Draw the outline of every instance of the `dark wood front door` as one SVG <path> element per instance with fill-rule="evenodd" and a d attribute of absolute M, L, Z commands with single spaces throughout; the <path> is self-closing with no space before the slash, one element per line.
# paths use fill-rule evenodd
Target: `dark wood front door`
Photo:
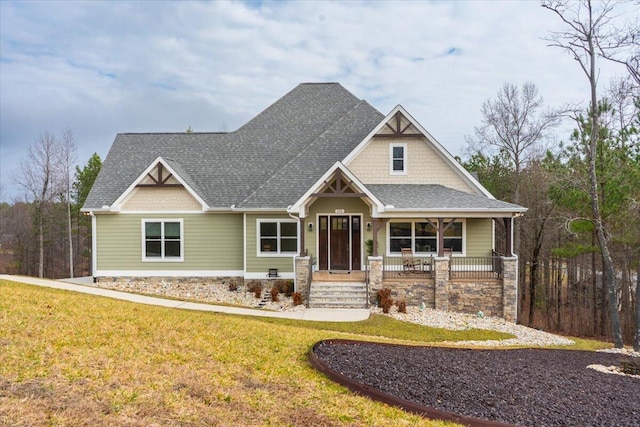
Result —
<path fill-rule="evenodd" d="M 349 270 L 350 268 L 349 262 L 350 254 L 349 236 L 350 232 L 349 216 L 331 216 L 330 219 L 331 224 L 330 231 L 330 270 Z"/>

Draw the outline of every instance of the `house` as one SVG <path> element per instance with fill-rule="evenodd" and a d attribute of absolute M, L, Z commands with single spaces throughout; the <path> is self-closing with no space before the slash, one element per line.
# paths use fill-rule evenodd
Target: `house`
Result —
<path fill-rule="evenodd" d="M 92 216 L 93 244 L 93 275 L 96 280 L 159 280 L 215 282 L 281 278 L 295 279 L 296 289 L 303 293 L 309 305 L 368 305 L 380 288 L 391 287 L 394 297 L 429 307 L 501 316 L 516 321 L 517 258 L 512 252 L 512 223 L 526 208 L 497 200 L 479 183 L 401 105 L 384 115 L 337 83 L 302 83 L 236 131 L 220 133 L 118 133 L 82 210 Z"/>

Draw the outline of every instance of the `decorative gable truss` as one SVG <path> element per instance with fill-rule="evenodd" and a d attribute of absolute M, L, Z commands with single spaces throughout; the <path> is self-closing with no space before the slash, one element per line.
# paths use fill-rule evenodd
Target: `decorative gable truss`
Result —
<path fill-rule="evenodd" d="M 384 122 L 384 124 L 374 136 L 377 138 L 394 138 L 421 137 L 425 136 L 416 126 L 413 122 L 404 115 L 397 107 L 394 114 L 390 117 L 388 115 Z"/>
<path fill-rule="evenodd" d="M 145 170 L 118 198 L 108 210 L 112 212 L 131 211 L 208 211 L 208 205 L 198 194 L 176 171 L 171 165 L 169 160 L 158 157 Z"/>

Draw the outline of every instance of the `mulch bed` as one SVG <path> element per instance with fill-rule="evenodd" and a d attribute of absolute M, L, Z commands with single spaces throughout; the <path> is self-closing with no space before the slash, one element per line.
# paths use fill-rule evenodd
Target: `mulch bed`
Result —
<path fill-rule="evenodd" d="M 607 366 L 620 364 L 621 356 L 616 354 L 567 350 L 524 349 L 512 350 L 478 350 L 407 346 L 339 340 L 317 342 L 311 353 L 312 364 L 333 379 L 360 393 L 432 418 L 447 419 L 470 425 L 573 426 L 640 426 L 640 378 L 603 373 L 586 367 L 592 363 Z"/>

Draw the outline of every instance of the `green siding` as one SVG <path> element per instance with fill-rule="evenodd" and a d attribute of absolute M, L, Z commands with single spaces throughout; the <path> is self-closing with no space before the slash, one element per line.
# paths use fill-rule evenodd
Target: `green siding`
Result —
<path fill-rule="evenodd" d="M 243 270 L 242 246 L 242 214 L 118 214 L 114 215 L 96 215 L 97 237 L 97 270 L 156 270 L 160 271 L 173 270 Z M 174 219 L 182 219 L 184 230 L 184 262 L 142 262 L 142 219 L 155 219 L 153 218 Z"/>
<path fill-rule="evenodd" d="M 272 214 L 246 214 L 246 273 L 267 273 L 269 268 L 276 268 L 281 272 L 293 272 L 293 260 L 296 255 L 284 256 L 258 256 L 257 231 L 257 219 L 292 219 L 286 214 L 282 215 Z"/>
<path fill-rule="evenodd" d="M 492 252 L 492 219 L 488 218 L 481 218 L 477 219 L 466 219 L 466 256 L 473 257 L 484 257 L 491 256 Z"/>

